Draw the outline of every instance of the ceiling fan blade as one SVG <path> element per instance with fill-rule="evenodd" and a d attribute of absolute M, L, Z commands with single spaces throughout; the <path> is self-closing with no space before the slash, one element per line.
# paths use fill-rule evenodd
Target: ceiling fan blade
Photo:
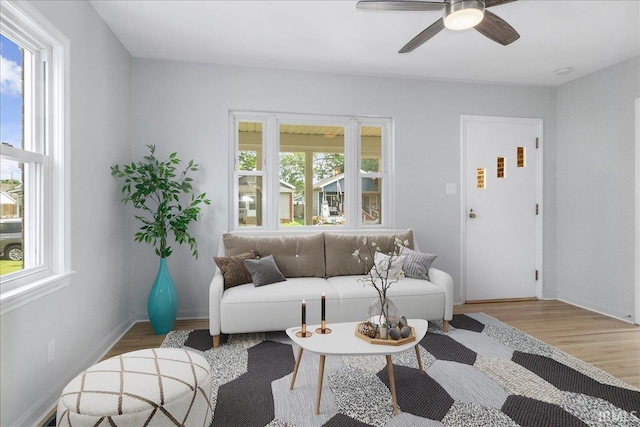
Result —
<path fill-rule="evenodd" d="M 356 9 L 377 10 L 410 11 L 440 11 L 444 8 L 445 4 L 444 2 L 423 1 L 407 0 L 390 1 L 384 0 L 361 0 L 356 5 Z"/>
<path fill-rule="evenodd" d="M 405 53 L 410 52 L 421 45 L 441 31 L 444 27 L 444 22 L 442 18 L 440 18 L 416 36 L 401 49 L 400 48 L 399 53 Z"/>
<path fill-rule="evenodd" d="M 485 8 L 487 8 L 515 1 L 517 0 L 485 0 Z"/>
<path fill-rule="evenodd" d="M 520 36 L 517 31 L 501 18 L 489 11 L 485 10 L 484 19 L 477 25 L 474 28 L 479 32 L 490 39 L 498 43 L 506 46 L 520 38 Z"/>

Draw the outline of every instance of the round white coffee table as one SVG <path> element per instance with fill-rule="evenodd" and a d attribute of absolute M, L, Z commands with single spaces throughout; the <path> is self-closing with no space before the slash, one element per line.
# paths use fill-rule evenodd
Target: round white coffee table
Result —
<path fill-rule="evenodd" d="M 292 378 L 290 389 L 293 389 L 298 369 L 304 350 L 320 355 L 317 393 L 316 410 L 316 416 L 319 412 L 323 378 L 325 356 L 385 355 L 386 359 L 394 413 L 398 413 L 396 394 L 391 355 L 400 353 L 414 347 L 421 375 L 423 371 L 418 344 L 426 334 L 429 323 L 423 319 L 409 319 L 408 323 L 414 330 L 416 340 L 399 345 L 388 345 L 372 344 L 356 336 L 355 332 L 358 322 L 336 323 L 326 325 L 333 331 L 329 334 L 321 334 L 313 332 L 310 337 L 304 338 L 296 336 L 296 332 L 300 331 L 301 327 L 293 327 L 286 330 L 287 335 L 299 346 L 298 353 Z M 315 331 L 320 325 L 307 326 L 307 331 Z"/>

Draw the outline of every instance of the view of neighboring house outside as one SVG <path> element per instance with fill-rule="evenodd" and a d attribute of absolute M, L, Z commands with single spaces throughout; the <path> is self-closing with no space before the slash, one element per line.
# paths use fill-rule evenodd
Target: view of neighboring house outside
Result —
<path fill-rule="evenodd" d="M 0 208 L 1 206 L 0 214 L 0 218 L 9 218 L 18 217 L 18 211 L 19 207 L 18 200 L 14 199 L 9 192 L 2 190 L 0 193 Z M 15 194 L 14 196 L 20 196 Z M 1 185 L 4 187 L 4 184 Z"/>
<path fill-rule="evenodd" d="M 313 212 L 323 223 L 338 224 L 344 223 L 345 217 L 344 203 L 345 193 L 345 180 L 344 173 L 325 179 L 314 184 L 314 199 Z M 368 224 L 378 224 L 380 220 L 380 208 L 379 203 L 380 197 L 379 180 L 372 178 L 362 178 L 362 222 Z"/>
<path fill-rule="evenodd" d="M 240 179 L 239 192 L 240 207 L 239 208 L 239 219 L 241 225 L 256 225 L 261 221 L 259 208 L 261 204 L 262 187 L 261 178 L 253 176 L 245 176 Z M 280 180 L 279 219 L 280 223 L 286 224 L 294 222 L 294 194 L 295 186 Z"/>
<path fill-rule="evenodd" d="M 285 182 L 281 180 L 279 194 L 280 194 L 279 201 L 280 199 L 279 208 L 279 220 L 281 224 L 285 224 L 292 223 L 294 220 L 293 195 L 294 197 L 295 186 L 291 184 Z"/>
<path fill-rule="evenodd" d="M 262 223 L 261 213 L 262 195 L 262 177 L 258 176 L 242 176 L 239 180 L 239 225 L 242 226 L 261 225 Z"/>
<path fill-rule="evenodd" d="M 312 209 L 314 217 L 317 217 L 317 223 L 330 224 L 343 224 L 345 216 L 344 203 L 345 198 L 344 190 L 345 186 L 343 173 L 320 181 L 314 184 L 313 195 L 313 204 Z"/>

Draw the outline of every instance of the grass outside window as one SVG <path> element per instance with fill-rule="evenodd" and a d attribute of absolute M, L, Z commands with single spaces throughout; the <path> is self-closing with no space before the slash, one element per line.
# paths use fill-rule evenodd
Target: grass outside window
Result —
<path fill-rule="evenodd" d="M 19 271 L 23 269 L 23 265 L 22 261 L 0 260 L 0 275 L 4 275 Z"/>

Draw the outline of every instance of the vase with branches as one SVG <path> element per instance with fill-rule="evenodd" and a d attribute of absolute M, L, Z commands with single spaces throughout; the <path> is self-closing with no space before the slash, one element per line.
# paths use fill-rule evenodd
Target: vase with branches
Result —
<path fill-rule="evenodd" d="M 360 279 L 364 286 L 371 286 L 377 291 L 378 297 L 370 306 L 368 319 L 369 323 L 378 328 L 382 325 L 393 327 L 398 323 L 399 317 L 397 309 L 393 303 L 387 296 L 387 292 L 391 285 L 404 277 L 404 273 L 402 269 L 402 263 L 404 256 L 400 255 L 400 247 L 409 245 L 408 239 L 404 241 L 393 235 L 393 250 L 388 254 L 384 254 L 375 241 L 369 241 L 369 237 L 363 237 L 361 247 L 356 246 L 352 255 L 358 258 L 359 262 L 363 263 L 368 274 Z"/>
<path fill-rule="evenodd" d="M 121 189 L 123 195 L 122 202 L 126 204 L 131 203 L 135 209 L 142 211 L 134 217 L 141 222 L 141 226 L 134 236 L 134 240 L 152 245 L 160 259 L 159 271 L 149 296 L 148 305 L 149 316 L 155 332 L 159 334 L 171 331 L 177 311 L 177 299 L 173 282 L 167 270 L 166 260 L 172 253 L 172 248 L 168 241 L 171 234 L 176 244 L 188 244 L 194 258 L 198 257 L 197 241 L 190 233 L 188 229 L 189 224 L 197 220 L 202 205 L 210 205 L 205 192 L 197 195 L 193 192 L 193 179 L 188 174 L 199 171 L 199 166 L 191 160 L 184 168 L 179 169 L 181 161 L 174 151 L 166 160 L 161 160 L 156 157 L 155 145 L 148 145 L 149 153 L 141 161 L 123 165 L 112 165 L 111 174 L 125 181 Z"/>

